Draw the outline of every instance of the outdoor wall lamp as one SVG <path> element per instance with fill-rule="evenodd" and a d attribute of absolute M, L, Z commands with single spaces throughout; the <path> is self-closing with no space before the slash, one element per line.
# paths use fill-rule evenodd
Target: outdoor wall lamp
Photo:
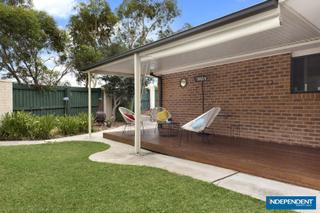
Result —
<path fill-rule="evenodd" d="M 185 88 L 187 85 L 187 79 L 184 78 L 180 80 L 180 86 L 181 88 Z"/>

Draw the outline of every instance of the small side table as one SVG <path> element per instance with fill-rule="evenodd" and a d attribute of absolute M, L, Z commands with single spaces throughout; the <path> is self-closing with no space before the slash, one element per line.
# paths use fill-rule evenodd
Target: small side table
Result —
<path fill-rule="evenodd" d="M 177 135 L 178 130 L 179 132 L 180 127 L 180 123 L 176 122 L 167 122 L 169 123 L 164 123 L 160 124 L 165 128 L 162 128 L 162 130 L 165 130 L 166 134 L 164 136 L 159 129 L 158 129 L 160 135 L 163 136 L 173 137 L 173 136 Z M 159 124 L 158 127 L 159 128 Z"/>
<path fill-rule="evenodd" d="M 234 141 L 235 139 L 236 141 L 236 138 L 241 136 L 241 126 L 240 122 L 236 122 L 238 123 L 231 124 L 230 127 L 230 134 Z"/>

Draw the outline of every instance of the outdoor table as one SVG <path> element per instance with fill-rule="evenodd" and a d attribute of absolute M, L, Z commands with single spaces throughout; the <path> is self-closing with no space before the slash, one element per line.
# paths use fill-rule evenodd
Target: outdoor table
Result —
<path fill-rule="evenodd" d="M 173 137 L 173 136 L 177 135 L 178 130 L 179 132 L 180 127 L 180 123 L 176 122 L 168 122 L 164 123 L 158 124 L 158 129 L 160 124 L 161 125 L 165 127 L 166 128 L 162 128 L 162 132 L 163 130 L 167 133 L 166 134 L 162 134 L 160 130 L 159 133 L 159 134 L 163 136 Z"/>
<path fill-rule="evenodd" d="M 151 116 L 147 115 L 141 114 L 140 118 L 141 122 L 147 121 L 151 121 Z"/>

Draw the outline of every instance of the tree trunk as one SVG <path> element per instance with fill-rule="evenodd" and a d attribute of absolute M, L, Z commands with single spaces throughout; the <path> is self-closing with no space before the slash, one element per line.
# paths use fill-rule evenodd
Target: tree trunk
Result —
<path fill-rule="evenodd" d="M 116 116 L 116 111 L 119 106 L 121 102 L 121 97 L 113 97 L 113 104 L 112 115 L 114 118 L 115 120 Z"/>
<path fill-rule="evenodd" d="M 116 112 L 117 106 L 113 106 L 112 112 L 112 116 L 115 120 L 116 116 Z"/>

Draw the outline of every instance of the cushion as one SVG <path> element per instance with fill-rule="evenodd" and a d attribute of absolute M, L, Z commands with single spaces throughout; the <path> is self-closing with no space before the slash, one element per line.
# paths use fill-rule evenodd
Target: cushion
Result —
<path fill-rule="evenodd" d="M 164 110 L 165 111 L 158 112 L 157 115 L 157 120 L 161 122 L 163 122 L 167 120 L 169 116 L 169 115 L 168 111 Z"/>
<path fill-rule="evenodd" d="M 133 121 L 135 120 L 135 119 L 134 115 L 128 113 L 124 113 L 125 116 L 129 119 Z"/>
<path fill-rule="evenodd" d="M 204 118 L 200 118 L 198 119 L 192 123 L 191 127 L 194 129 L 198 129 L 202 127 L 204 125 L 205 119 Z"/>

